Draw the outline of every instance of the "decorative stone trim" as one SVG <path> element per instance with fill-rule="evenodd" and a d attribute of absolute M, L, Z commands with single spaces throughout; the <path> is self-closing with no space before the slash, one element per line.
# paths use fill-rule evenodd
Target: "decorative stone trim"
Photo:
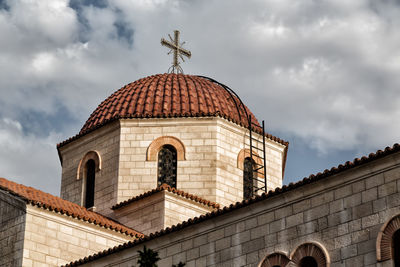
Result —
<path fill-rule="evenodd" d="M 269 267 L 278 266 L 276 265 L 283 267 L 287 266 L 287 265 L 290 261 L 290 260 L 285 253 L 281 252 L 277 252 L 269 255 L 264 259 L 262 263 L 259 267 Z"/>
<path fill-rule="evenodd" d="M 400 229 L 400 214 L 394 216 L 388 221 L 383 225 L 377 237 L 376 247 L 377 257 L 377 261 L 384 261 L 388 260 L 392 258 L 392 238 L 394 233 Z"/>
<path fill-rule="evenodd" d="M 153 140 L 153 141 L 149 146 L 147 150 L 146 156 L 146 160 L 149 161 L 156 161 L 157 159 L 157 155 L 162 146 L 167 145 L 173 145 L 177 152 L 177 160 L 184 160 L 186 159 L 185 154 L 185 149 L 184 145 L 178 138 L 171 136 L 163 136 Z"/>
<path fill-rule="evenodd" d="M 250 157 L 250 150 L 246 148 L 242 149 L 241 149 L 237 157 L 237 168 L 241 169 L 242 171 L 244 168 L 244 159 L 248 157 Z M 253 157 L 253 159 L 256 163 L 261 164 L 262 164 L 262 160 L 258 157 Z M 264 178 L 264 168 L 263 168 L 259 170 L 262 173 L 258 173 L 258 177 Z M 258 153 L 254 151 L 253 150 L 253 154 L 258 156 Z"/>
<path fill-rule="evenodd" d="M 100 171 L 102 167 L 102 161 L 100 155 L 98 151 L 90 151 L 85 154 L 85 155 L 81 160 L 79 163 L 77 171 L 77 180 L 80 180 L 83 176 L 86 162 L 92 159 L 93 160 L 94 160 L 96 168 L 96 172 Z"/>
<path fill-rule="evenodd" d="M 329 267 L 330 265 L 330 260 L 329 255 L 326 249 L 320 244 L 316 242 L 311 242 L 309 243 L 304 243 L 298 246 L 292 253 L 290 258 L 294 264 L 295 262 L 296 266 L 298 266 L 303 258 L 308 256 L 313 257 L 316 261 L 318 265 L 318 267 Z"/>

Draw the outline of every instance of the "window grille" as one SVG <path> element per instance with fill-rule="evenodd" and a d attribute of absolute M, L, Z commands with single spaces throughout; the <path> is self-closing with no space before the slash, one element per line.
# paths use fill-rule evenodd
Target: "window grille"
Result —
<path fill-rule="evenodd" d="M 172 187 L 176 188 L 177 178 L 177 152 L 176 150 L 173 146 L 169 145 L 164 145 L 159 152 L 158 157 L 158 186 L 159 186 L 165 183 L 166 184 Z"/>

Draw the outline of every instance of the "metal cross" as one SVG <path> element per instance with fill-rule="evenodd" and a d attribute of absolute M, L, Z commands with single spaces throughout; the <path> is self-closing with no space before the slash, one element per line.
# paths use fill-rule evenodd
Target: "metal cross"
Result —
<path fill-rule="evenodd" d="M 161 40 L 161 44 L 171 49 L 168 53 L 168 56 L 172 51 L 174 54 L 172 65 L 168 70 L 168 72 L 177 73 L 183 73 L 183 69 L 180 66 L 178 55 L 182 60 L 184 63 L 185 61 L 182 55 L 183 55 L 189 58 L 191 57 L 191 53 L 190 51 L 183 48 L 182 47 L 185 43 L 186 42 L 179 43 L 179 37 L 180 33 L 178 30 L 174 30 L 174 38 L 173 40 L 169 33 L 168 35 L 171 41 L 168 41 L 163 38 Z"/>

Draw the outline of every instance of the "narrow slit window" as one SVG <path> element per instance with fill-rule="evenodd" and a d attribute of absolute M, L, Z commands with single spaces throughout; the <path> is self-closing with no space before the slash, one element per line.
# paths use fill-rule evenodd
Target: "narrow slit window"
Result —
<path fill-rule="evenodd" d="M 95 172 L 96 168 L 94 160 L 88 160 L 86 164 L 86 177 L 85 196 L 85 207 L 88 208 L 93 207 L 94 205 L 95 184 Z"/>
<path fill-rule="evenodd" d="M 160 150 L 158 154 L 158 186 L 159 186 L 165 183 L 166 184 L 172 187 L 176 188 L 177 184 L 177 152 L 175 148 L 171 145 L 164 145 Z"/>
<path fill-rule="evenodd" d="M 254 162 L 250 157 L 246 157 L 244 161 L 243 176 L 243 195 L 244 199 L 247 199 L 252 197 L 253 196 L 254 170 Z"/>

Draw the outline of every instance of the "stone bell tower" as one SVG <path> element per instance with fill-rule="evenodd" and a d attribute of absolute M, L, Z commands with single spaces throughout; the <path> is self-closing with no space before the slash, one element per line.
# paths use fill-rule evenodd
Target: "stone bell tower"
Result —
<path fill-rule="evenodd" d="M 119 89 L 99 105 L 86 122 L 79 134 L 59 144 L 58 149 L 62 165 L 62 197 L 81 205 L 87 206 L 88 199 L 93 198 L 93 204 L 98 212 L 108 214 L 110 207 L 128 199 L 151 190 L 164 183 L 183 191 L 223 205 L 227 205 L 244 199 L 244 164 L 250 153 L 248 135 L 249 133 L 245 111 L 251 116 L 253 124 L 253 138 L 263 139 L 257 120 L 247 107 L 237 108 L 233 96 L 218 83 L 203 77 L 180 74 L 160 74 L 138 80 Z M 287 143 L 268 134 L 264 134 L 267 190 L 281 186 L 282 182 Z M 253 155 L 253 161 L 258 161 L 257 157 Z"/>
<path fill-rule="evenodd" d="M 283 177 L 288 143 L 264 132 L 264 123 L 261 125 L 235 92 L 228 87 L 208 77 L 183 74 L 177 58 L 184 56 L 191 57 L 190 51 L 183 49 L 179 39 L 179 31 L 175 31 L 175 38 L 170 41 L 162 39 L 161 44 L 170 48 L 174 55 L 172 73 L 149 76 L 128 84 L 116 91 L 96 108 L 77 135 L 59 144 L 58 150 L 62 166 L 62 176 L 61 197 L 107 216 L 113 217 L 141 231 L 150 232 L 220 207 L 228 205 L 281 186 Z M 158 214 L 148 219 L 147 214 Z M 132 224 L 138 217 L 140 220 Z"/>

